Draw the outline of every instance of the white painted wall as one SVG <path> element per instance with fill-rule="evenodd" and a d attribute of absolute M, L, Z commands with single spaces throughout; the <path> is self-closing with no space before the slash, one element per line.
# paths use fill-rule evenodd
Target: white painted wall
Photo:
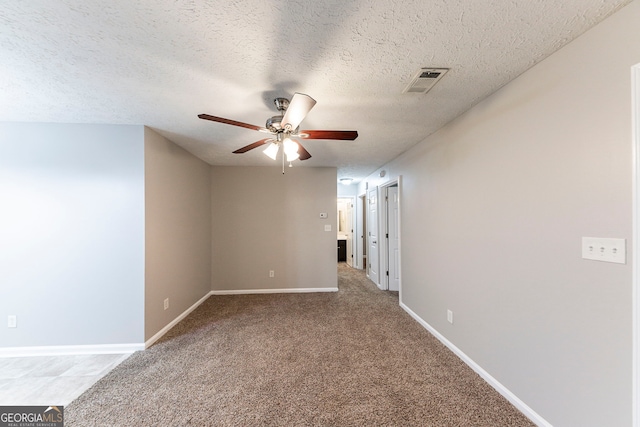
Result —
<path fill-rule="evenodd" d="M 384 166 L 388 177 L 402 175 L 402 251 L 403 301 L 406 305 L 553 426 L 631 426 L 632 333 L 631 266 L 583 260 L 580 253 L 581 236 L 626 238 L 631 249 L 632 168 L 630 68 L 640 60 L 640 1 L 632 3 L 538 65 L 399 158 Z M 367 180 L 370 186 L 380 183 L 377 170 Z M 454 325 L 446 322 L 446 309 L 454 310 Z"/>
<path fill-rule="evenodd" d="M 140 344 L 143 340 L 144 248 L 144 203 L 143 126 L 12 123 L 0 123 L 0 347 L 14 347 L 113 344 Z M 6 328 L 8 314 L 17 315 L 17 329 Z"/>
<path fill-rule="evenodd" d="M 209 165 L 149 128 L 145 128 L 145 238 L 146 246 L 145 269 L 145 342 L 206 295 L 211 290 L 211 182 Z M 164 301 L 169 298 L 169 308 L 164 310 Z"/>
<path fill-rule="evenodd" d="M 217 291 L 228 291 L 288 289 L 337 289 L 336 217 L 337 213 L 336 168 L 311 168 L 301 167 L 287 168 L 284 176 L 278 167 L 231 167 L 213 166 L 211 170 L 212 188 L 212 290 Z M 320 212 L 328 213 L 328 218 L 320 219 Z M 269 270 L 274 270 L 275 278 L 269 278 Z M 324 231 L 325 224 L 331 226 L 331 231 Z"/>

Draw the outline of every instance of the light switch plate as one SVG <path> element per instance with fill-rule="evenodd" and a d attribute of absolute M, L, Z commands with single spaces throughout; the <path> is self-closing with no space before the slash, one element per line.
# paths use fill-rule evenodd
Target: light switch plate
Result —
<path fill-rule="evenodd" d="M 326 224 L 324 227 L 324 230 L 327 231 L 331 231 L 331 226 L 330 224 Z"/>
<path fill-rule="evenodd" d="M 626 239 L 606 238 L 582 237 L 582 258 L 585 259 L 622 264 L 626 264 Z"/>

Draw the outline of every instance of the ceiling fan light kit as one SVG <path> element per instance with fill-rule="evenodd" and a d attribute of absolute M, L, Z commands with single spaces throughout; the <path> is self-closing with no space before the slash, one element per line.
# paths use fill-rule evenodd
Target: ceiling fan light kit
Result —
<path fill-rule="evenodd" d="M 266 138 L 235 150 L 234 154 L 241 154 L 263 145 L 269 143 L 263 153 L 276 161 L 280 146 L 283 146 L 282 160 L 284 169 L 285 156 L 291 168 L 291 162 L 298 159 L 302 161 L 311 158 L 311 154 L 303 147 L 301 143 L 291 137 L 313 140 L 355 140 L 358 135 L 357 131 L 317 130 L 299 130 L 299 126 L 309 112 L 315 106 L 316 101 L 308 95 L 300 93 L 295 93 L 290 101 L 285 98 L 274 98 L 274 104 L 281 115 L 272 117 L 267 120 L 264 128 L 249 124 L 206 114 L 199 114 L 198 118 L 245 128 L 271 134 L 275 138 Z"/>

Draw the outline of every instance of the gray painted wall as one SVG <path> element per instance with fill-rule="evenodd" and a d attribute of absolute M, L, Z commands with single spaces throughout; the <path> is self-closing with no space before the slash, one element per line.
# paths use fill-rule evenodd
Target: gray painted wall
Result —
<path fill-rule="evenodd" d="M 278 167 L 229 167 L 213 166 L 211 170 L 212 188 L 212 257 L 212 290 L 241 290 L 307 288 L 337 288 L 336 200 L 337 196 L 336 181 L 337 177 L 336 168 L 309 168 L 299 167 L 287 168 L 284 176 Z M 320 219 L 320 212 L 328 213 L 328 219 Z M 275 270 L 275 278 L 269 278 L 269 270 Z M 324 231 L 324 225 L 331 225 L 331 231 Z"/>
<path fill-rule="evenodd" d="M 145 341 L 149 339 L 209 292 L 211 287 L 211 191 L 210 166 L 149 128 L 145 128 L 145 238 L 146 246 L 145 269 Z M 164 310 L 164 298 L 169 298 L 169 308 Z"/>
<path fill-rule="evenodd" d="M 640 60 L 640 2 L 634 2 L 538 65 L 411 150 L 383 167 L 389 179 L 402 174 L 402 296 L 406 305 L 554 426 L 629 426 L 631 422 L 632 338 L 632 282 L 631 253 L 625 266 L 581 259 L 581 236 L 625 238 L 631 249 L 632 177 L 631 101 L 630 68 Z M 377 170 L 367 180 L 372 186 L 380 183 Z M 454 325 L 446 322 L 446 309 L 454 311 Z"/>
<path fill-rule="evenodd" d="M 141 343 L 143 339 L 143 314 L 142 310 L 144 277 L 144 207 L 143 126 L 45 124 L 29 123 L 0 123 L 0 347 L 76 345 Z M 6 328 L 8 314 L 17 315 L 17 329 Z"/>

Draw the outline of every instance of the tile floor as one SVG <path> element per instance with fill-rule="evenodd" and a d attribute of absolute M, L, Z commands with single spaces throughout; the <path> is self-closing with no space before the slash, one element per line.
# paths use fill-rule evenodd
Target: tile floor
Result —
<path fill-rule="evenodd" d="M 66 405 L 76 398 L 131 354 L 100 354 L 95 355 L 36 356 L 32 357 L 16 357 L 0 358 L 0 406 L 6 406 L 10 405 L 23 406 L 55 405 L 62 406 Z"/>

